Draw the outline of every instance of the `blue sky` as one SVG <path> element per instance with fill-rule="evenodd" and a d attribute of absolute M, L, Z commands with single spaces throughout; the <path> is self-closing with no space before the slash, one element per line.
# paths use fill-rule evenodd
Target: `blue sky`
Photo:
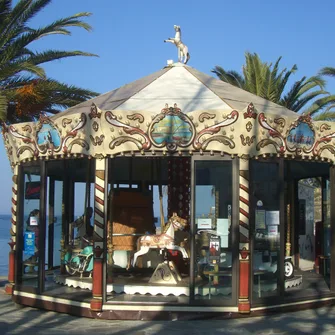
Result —
<path fill-rule="evenodd" d="M 244 55 L 246 51 L 258 53 L 263 61 L 274 62 L 279 56 L 283 57 L 281 65 L 289 68 L 294 64 L 298 64 L 298 70 L 293 79 L 297 80 L 304 76 L 312 76 L 325 66 L 335 66 L 334 20 L 335 2 L 331 0 L 278 1 L 258 0 L 175 1 L 127 0 L 120 1 L 102 0 L 56 0 L 30 23 L 35 27 L 43 25 L 62 17 L 85 11 L 93 13 L 87 20 L 93 27 L 93 31 L 89 33 L 75 28 L 71 37 L 55 36 L 43 39 L 33 46 L 38 50 L 51 48 L 69 50 L 81 50 L 99 54 L 97 58 L 80 57 L 53 62 L 45 66 L 48 75 L 66 83 L 81 86 L 103 93 L 145 76 L 164 67 L 168 59 L 177 60 L 176 48 L 170 44 L 163 43 L 164 39 L 174 36 L 173 24 L 181 25 L 183 41 L 188 45 L 191 57 L 188 65 L 208 74 L 215 65 L 220 65 L 227 69 L 240 70 L 244 62 Z M 2 188 L 0 207 L 0 213 L 10 213 L 11 203 L 11 170 L 2 144 L 0 150 L 0 184 Z M 335 93 L 335 79 L 330 79 L 327 87 L 328 91 Z"/>

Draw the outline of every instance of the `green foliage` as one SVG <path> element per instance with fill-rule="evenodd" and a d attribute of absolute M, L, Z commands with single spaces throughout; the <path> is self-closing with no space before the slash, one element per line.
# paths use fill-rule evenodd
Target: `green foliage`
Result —
<path fill-rule="evenodd" d="M 335 68 L 324 68 L 319 75 L 308 78 L 304 77 L 294 83 L 291 88 L 287 88 L 288 79 L 297 71 L 297 65 L 293 65 L 291 69 L 285 68 L 281 70 L 279 68 L 281 57 L 278 58 L 274 64 L 263 62 L 257 54 L 247 52 L 245 55 L 245 63 L 242 69 L 242 75 L 235 71 L 227 71 L 219 66 L 215 66 L 212 72 L 216 74 L 221 80 L 250 92 L 256 95 L 285 107 L 297 113 L 309 113 L 316 119 L 320 119 L 327 118 L 334 119 L 335 113 L 333 115 L 328 108 L 329 106 L 334 107 L 335 95 L 330 95 L 325 89 L 326 83 L 322 76 L 327 75 L 335 76 Z"/>
<path fill-rule="evenodd" d="M 53 34 L 71 35 L 69 28 L 78 27 L 90 31 L 92 27 L 82 20 L 91 14 L 84 12 L 60 19 L 46 26 L 35 29 L 29 27 L 29 21 L 38 14 L 53 1 L 51 0 L 19 0 L 13 8 L 12 0 L 0 0 L 0 118 L 5 121 L 12 122 L 35 120 L 41 112 L 57 113 L 63 108 L 67 108 L 97 95 L 98 93 L 61 83 L 48 78 L 42 66 L 44 63 L 69 57 L 82 56 L 97 56 L 93 54 L 79 51 L 48 50 L 41 52 L 34 52 L 29 47 L 35 41 Z"/>

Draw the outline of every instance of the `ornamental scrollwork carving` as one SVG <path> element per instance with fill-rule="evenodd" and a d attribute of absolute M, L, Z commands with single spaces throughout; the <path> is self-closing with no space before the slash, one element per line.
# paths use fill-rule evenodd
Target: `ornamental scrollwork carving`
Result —
<path fill-rule="evenodd" d="M 66 118 L 65 117 L 62 121 L 62 125 L 64 129 L 67 125 L 72 123 L 72 119 Z"/>
<path fill-rule="evenodd" d="M 256 138 L 256 136 L 254 135 L 250 137 L 251 136 L 246 136 L 245 138 L 243 134 L 240 135 L 242 145 L 244 146 L 248 145 L 249 146 L 253 143 Z"/>
<path fill-rule="evenodd" d="M 138 113 L 134 113 L 136 114 L 129 115 L 126 117 L 130 120 L 135 121 L 137 120 L 139 123 L 143 123 L 144 122 L 144 118 L 143 115 L 142 115 Z"/>
<path fill-rule="evenodd" d="M 225 136 L 217 135 L 216 136 L 212 136 L 201 143 L 201 149 L 204 150 L 206 149 L 210 142 L 215 141 L 223 144 L 227 146 L 229 146 L 230 149 L 233 149 L 235 146 L 235 144 L 233 140 Z"/>
<path fill-rule="evenodd" d="M 86 140 L 80 139 L 74 139 L 74 140 L 70 142 L 68 146 L 66 151 L 64 149 L 64 153 L 65 152 L 71 152 L 72 148 L 74 145 L 78 145 L 87 150 L 89 150 L 89 145 Z"/>
<path fill-rule="evenodd" d="M 268 133 L 271 138 L 274 138 L 272 139 L 268 139 L 268 138 L 260 140 L 257 144 L 256 146 L 256 150 L 261 150 L 259 149 L 269 145 L 273 145 L 275 148 L 277 152 L 281 152 L 281 153 L 286 151 L 286 143 L 285 139 L 280 133 L 280 132 L 271 126 L 270 126 L 264 113 L 260 113 L 258 117 L 258 121 L 261 127 L 265 129 Z M 276 141 L 273 139 L 278 139 L 279 143 Z"/>
<path fill-rule="evenodd" d="M 286 122 L 284 118 L 276 118 L 274 121 L 274 123 L 278 125 L 283 128 L 285 127 Z"/>
<path fill-rule="evenodd" d="M 207 134 L 208 135 L 213 135 L 218 133 L 222 129 L 220 128 L 226 127 L 236 122 L 240 114 L 235 110 L 234 110 L 225 117 L 223 121 L 213 125 L 205 128 L 198 133 L 195 137 L 194 142 L 193 140 L 193 145 L 195 149 L 205 149 L 211 141 L 217 141 L 226 145 L 229 145 L 230 148 L 235 148 L 235 143 L 230 138 L 224 135 L 220 135 L 212 136 L 206 140 L 202 141 L 203 136 Z"/>
<path fill-rule="evenodd" d="M 244 112 L 243 117 L 244 115 L 244 119 L 249 118 L 251 118 L 256 119 L 257 115 L 257 114 L 254 110 L 254 105 L 251 103 L 250 103 L 247 108 L 247 112 Z"/>
<path fill-rule="evenodd" d="M 93 130 L 96 132 L 99 130 L 99 125 L 95 120 L 92 125 Z"/>
<path fill-rule="evenodd" d="M 333 146 L 329 144 L 327 145 L 325 145 L 320 148 L 317 148 L 323 143 L 327 143 L 331 142 L 331 140 L 335 138 L 335 132 L 331 133 L 320 138 L 315 143 L 310 152 L 312 151 L 314 156 L 319 156 L 323 150 L 327 149 L 328 150 L 333 153 Z"/>
<path fill-rule="evenodd" d="M 264 146 L 272 145 L 274 146 L 277 152 L 282 152 L 284 151 L 282 146 L 275 141 L 270 139 L 264 139 L 260 141 L 259 141 L 256 146 L 256 150 L 259 151 L 260 149 L 266 147 Z"/>
<path fill-rule="evenodd" d="M 29 125 L 24 125 L 26 126 L 22 127 L 22 130 L 25 132 L 31 133 L 32 131 L 32 127 Z"/>
<path fill-rule="evenodd" d="M 322 146 L 317 152 L 317 155 L 321 155 L 321 154 L 324 150 L 328 150 L 329 151 L 334 155 L 335 155 L 335 149 L 333 145 L 326 145 Z"/>
<path fill-rule="evenodd" d="M 96 105 L 93 103 L 90 108 L 90 113 L 88 114 L 90 119 L 92 120 L 94 118 L 101 118 L 101 114 L 102 114 L 98 109 Z"/>
<path fill-rule="evenodd" d="M 58 126 L 47 116 L 41 115 L 38 123 L 37 123 L 35 132 L 31 132 L 27 127 L 26 131 L 30 135 L 26 135 L 19 133 L 13 125 L 6 127 L 6 131 L 15 138 L 21 140 L 25 145 L 19 146 L 16 153 L 17 157 L 21 156 L 25 151 L 29 151 L 35 158 L 40 154 L 45 154 L 52 155 L 56 153 L 62 152 L 66 153 L 70 152 L 73 145 L 78 144 L 83 147 L 89 148 L 88 144 L 85 140 L 79 139 L 70 141 L 77 136 L 78 131 L 84 127 L 86 123 L 86 115 L 82 113 L 78 121 L 72 129 L 67 132 L 65 136 L 61 136 Z"/>
<path fill-rule="evenodd" d="M 112 149 L 119 145 L 128 141 L 136 144 L 137 148 L 146 150 L 150 148 L 151 144 L 150 140 L 148 136 L 144 131 L 139 128 L 126 124 L 118 120 L 117 116 L 111 111 L 107 111 L 105 114 L 105 118 L 108 123 L 114 126 L 122 129 L 126 134 L 130 136 L 121 136 L 115 139 L 110 142 L 109 147 Z M 143 142 L 131 136 L 133 135 L 140 135 L 143 140 Z"/>
<path fill-rule="evenodd" d="M 109 143 L 109 147 L 110 149 L 114 149 L 116 147 L 121 145 L 126 142 L 131 142 L 135 144 L 139 150 L 141 150 L 143 145 L 141 141 L 135 139 L 135 138 L 123 136 L 124 137 L 119 137 L 113 140 Z"/>
<path fill-rule="evenodd" d="M 199 120 L 200 122 L 204 122 L 204 120 L 207 120 L 212 119 L 216 117 L 216 114 L 211 114 L 207 112 L 203 113 L 199 115 Z"/>
<path fill-rule="evenodd" d="M 321 125 L 320 128 L 320 132 L 327 131 L 331 129 L 331 128 L 327 123 L 326 125 L 325 123 Z"/>
<path fill-rule="evenodd" d="M 100 146 L 102 144 L 105 137 L 104 135 L 92 137 L 94 136 L 90 135 L 90 139 L 94 146 Z"/>
<path fill-rule="evenodd" d="M 246 125 L 246 130 L 249 132 L 252 130 L 253 126 L 251 122 L 249 121 Z"/>
<path fill-rule="evenodd" d="M 72 130 L 69 131 L 64 137 L 62 141 L 61 149 L 64 153 L 71 152 L 71 148 L 72 148 L 74 144 L 78 144 L 82 147 L 87 149 L 85 150 L 89 150 L 89 145 L 85 140 L 81 139 L 74 140 L 70 142 L 71 139 L 76 137 L 78 133 L 78 131 L 82 129 L 86 125 L 87 119 L 86 114 L 82 113 L 79 118 L 78 122 L 77 123 Z"/>

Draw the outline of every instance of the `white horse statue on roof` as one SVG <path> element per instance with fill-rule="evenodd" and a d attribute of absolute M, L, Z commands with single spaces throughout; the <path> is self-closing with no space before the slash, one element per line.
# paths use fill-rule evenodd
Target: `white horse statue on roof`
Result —
<path fill-rule="evenodd" d="M 176 25 L 174 25 L 175 32 L 175 37 L 173 38 L 169 38 L 165 40 L 164 41 L 164 42 L 168 42 L 174 44 L 178 49 L 178 61 L 183 63 L 186 64 L 190 58 L 190 55 L 188 51 L 188 47 L 181 41 L 181 31 L 180 26 Z"/>

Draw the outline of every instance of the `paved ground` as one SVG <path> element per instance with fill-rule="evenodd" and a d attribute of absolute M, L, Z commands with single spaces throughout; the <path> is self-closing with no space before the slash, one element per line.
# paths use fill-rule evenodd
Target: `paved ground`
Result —
<path fill-rule="evenodd" d="M 213 334 L 239 334 L 243 335 L 254 334 L 260 335 L 269 334 L 315 334 L 319 335 L 330 334 L 335 335 L 335 307 L 325 307 L 317 309 L 291 313 L 281 314 L 275 314 L 271 316 L 263 317 L 257 317 L 238 319 L 198 321 L 181 321 L 157 322 L 135 321 L 117 321 L 97 320 L 75 317 L 64 314 L 40 310 L 28 307 L 16 306 L 4 292 L 3 286 L 6 281 L 0 281 L 0 334 L 21 334 L 28 335 L 32 334 L 36 335 L 43 334 L 51 335 L 60 334 L 78 334 L 82 335 L 89 334 L 142 335 L 149 335 L 156 334 L 163 335 L 170 334 L 177 335 L 182 334 L 193 335 L 204 334 L 208 335 Z"/>

